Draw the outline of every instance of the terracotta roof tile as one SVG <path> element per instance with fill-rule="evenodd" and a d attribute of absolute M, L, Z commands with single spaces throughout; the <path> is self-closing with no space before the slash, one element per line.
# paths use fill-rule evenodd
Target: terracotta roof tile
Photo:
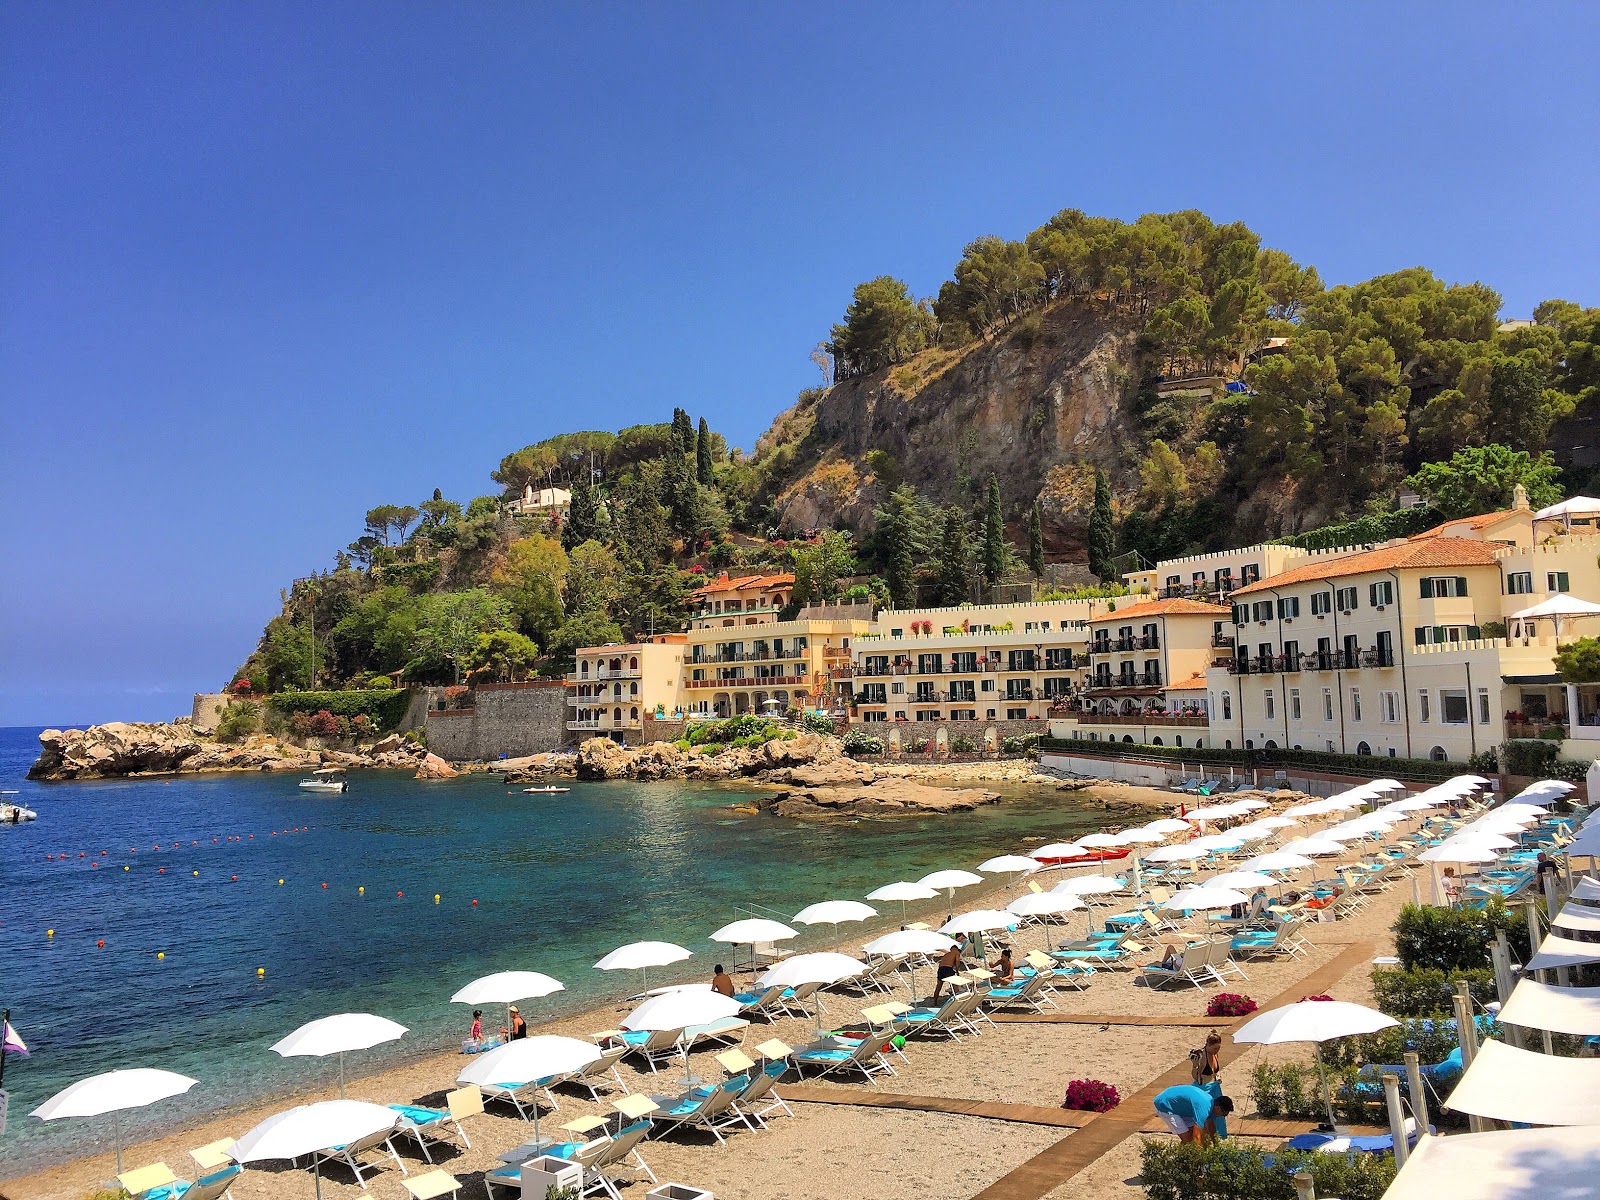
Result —
<path fill-rule="evenodd" d="M 720 576 L 715 580 L 692 591 L 690 596 L 701 596 L 754 588 L 760 588 L 792 585 L 794 578 L 793 574 L 784 573 L 771 575 L 756 575 L 734 578 L 729 578 L 725 575 Z"/>
<path fill-rule="evenodd" d="M 1201 673 L 1196 673 L 1188 677 L 1167 685 L 1165 691 L 1178 691 L 1205 690 L 1207 685 L 1205 675 Z"/>
<path fill-rule="evenodd" d="M 1513 517 L 1527 510 L 1512 509 L 1477 515 L 1473 517 L 1444 522 L 1420 533 L 1413 535 L 1410 540 L 1415 541 L 1440 537 L 1446 529 L 1463 525 L 1475 530 L 1486 528 L 1506 518 Z M 1531 510 L 1528 514 L 1531 520 Z"/>
<path fill-rule="evenodd" d="M 1092 623 L 1098 623 L 1161 615 L 1200 615 L 1211 616 L 1228 615 L 1231 611 L 1225 607 L 1183 598 L 1141 602 L 1130 608 L 1119 608 L 1115 611 L 1092 619 Z"/>
<path fill-rule="evenodd" d="M 1493 566 L 1499 563 L 1490 544 L 1473 539 L 1440 537 L 1408 542 L 1397 545 L 1303 565 L 1236 590 L 1231 594 L 1235 598 L 1303 582 L 1339 578 L 1371 572 L 1398 569 L 1439 569 L 1472 566 Z"/>

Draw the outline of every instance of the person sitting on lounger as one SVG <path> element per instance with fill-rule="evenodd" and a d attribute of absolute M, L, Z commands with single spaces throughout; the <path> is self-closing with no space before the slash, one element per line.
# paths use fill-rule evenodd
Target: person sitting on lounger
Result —
<path fill-rule="evenodd" d="M 510 1027 L 508 1033 L 508 1040 L 520 1040 L 527 1037 L 527 1025 L 517 1006 L 513 1005 L 509 1007 L 510 1021 Z"/>
<path fill-rule="evenodd" d="M 735 995 L 735 987 L 733 981 L 726 971 L 723 964 L 717 963 L 714 968 L 714 973 L 711 985 L 712 991 L 731 998 Z"/>
<path fill-rule="evenodd" d="M 1191 1084 L 1170 1087 L 1157 1094 L 1153 1103 L 1156 1112 L 1171 1131 L 1184 1143 L 1197 1142 L 1203 1145 L 1227 1134 L 1218 1130 L 1218 1120 L 1232 1113 L 1234 1106 L 1232 1100 L 1225 1096 L 1214 1096 L 1205 1090 Z"/>
<path fill-rule="evenodd" d="M 940 957 L 936 973 L 936 985 L 932 997 L 932 1004 L 939 1004 L 945 982 L 957 974 L 961 966 L 962 943 L 958 941 Z"/>
<path fill-rule="evenodd" d="M 995 986 L 1004 986 L 1012 984 L 1015 978 L 1015 967 L 1010 946 L 1003 949 L 994 974 L 990 982 Z"/>
<path fill-rule="evenodd" d="M 1184 952 L 1184 948 L 1174 943 L 1169 942 L 1161 944 L 1162 956 L 1154 965 L 1168 971 L 1175 971 L 1181 966 Z"/>

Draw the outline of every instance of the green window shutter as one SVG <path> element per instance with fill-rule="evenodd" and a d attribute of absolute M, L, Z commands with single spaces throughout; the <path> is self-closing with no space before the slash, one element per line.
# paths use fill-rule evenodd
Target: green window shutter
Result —
<path fill-rule="evenodd" d="M 1445 627 L 1441 626 L 1433 626 L 1432 631 L 1435 642 L 1442 644 L 1446 641 Z"/>
<path fill-rule="evenodd" d="M 1431 578 L 1427 577 L 1423 577 L 1420 581 L 1420 594 L 1421 598 L 1433 598 L 1433 582 Z"/>
<path fill-rule="evenodd" d="M 1455 577 L 1456 596 L 1468 596 L 1467 578 L 1463 577 Z"/>
<path fill-rule="evenodd" d="M 1415 644 L 1420 646 L 1426 644 L 1427 640 L 1427 627 L 1416 627 L 1414 631 L 1415 637 Z"/>
<path fill-rule="evenodd" d="M 1481 626 L 1472 625 L 1467 628 L 1468 639 L 1474 641 L 1481 640 L 1482 636 Z"/>

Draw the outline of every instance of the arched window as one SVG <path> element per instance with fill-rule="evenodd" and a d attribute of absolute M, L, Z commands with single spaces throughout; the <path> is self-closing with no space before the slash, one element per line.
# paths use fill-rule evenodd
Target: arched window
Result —
<path fill-rule="evenodd" d="M 1183 740 L 1182 735 L 1175 735 L 1175 746 L 1179 747 L 1183 747 Z"/>
<path fill-rule="evenodd" d="M 1244 745 L 1246 750 L 1253 749 L 1253 739 L 1246 739 Z"/>
<path fill-rule="evenodd" d="M 587 659 L 580 662 L 580 678 L 587 678 L 589 674 L 589 663 Z"/>
<path fill-rule="evenodd" d="M 1124 744 L 1129 744 L 1133 743 L 1133 738 L 1129 735 L 1124 735 L 1123 740 Z"/>
<path fill-rule="evenodd" d="M 1204 747 L 1203 739 L 1196 738 L 1195 749 L 1203 749 Z"/>
<path fill-rule="evenodd" d="M 637 706 L 630 708 L 630 720 L 637 721 L 639 718 L 639 710 Z"/>
<path fill-rule="evenodd" d="M 639 667 L 639 661 L 637 656 L 630 656 L 629 665 L 630 670 L 637 670 Z"/>
<path fill-rule="evenodd" d="M 1446 761 L 1448 756 L 1444 748 L 1436 745 L 1429 751 L 1429 756 L 1432 761 Z"/>
<path fill-rule="evenodd" d="M 637 681 L 630 683 L 630 696 L 637 697 L 639 693 L 639 685 Z"/>
<path fill-rule="evenodd" d="M 1277 749 L 1277 743 L 1273 740 L 1269 739 L 1264 744 L 1264 748 L 1268 750 L 1273 750 Z"/>
<path fill-rule="evenodd" d="M 1361 741 L 1356 748 L 1356 754 L 1365 756 L 1371 755 L 1372 751 L 1370 745 L 1365 741 Z"/>
<path fill-rule="evenodd" d="M 1225 740 L 1225 749 L 1231 749 L 1232 747 L 1231 739 L 1227 739 L 1229 740 Z"/>
<path fill-rule="evenodd" d="M 1152 744 L 1158 746 L 1163 745 L 1163 739 L 1159 736 L 1157 736 L 1152 739 Z"/>

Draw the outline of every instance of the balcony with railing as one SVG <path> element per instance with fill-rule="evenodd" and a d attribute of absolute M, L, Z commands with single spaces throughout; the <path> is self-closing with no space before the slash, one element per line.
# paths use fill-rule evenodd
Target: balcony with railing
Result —
<path fill-rule="evenodd" d="M 629 730 L 636 731 L 642 729 L 642 720 L 625 718 L 619 720 L 614 718 L 599 719 L 595 718 L 570 719 L 566 724 L 566 729 L 574 731 L 598 731 Z"/>
<path fill-rule="evenodd" d="M 616 680 L 640 679 L 643 673 L 642 668 L 600 670 L 587 674 L 580 672 L 569 672 L 563 678 L 568 685 Z"/>
<path fill-rule="evenodd" d="M 1187 728 L 1203 728 L 1208 726 L 1209 720 L 1205 715 L 1178 715 L 1155 713 L 1139 713 L 1109 714 L 1082 712 L 1071 714 L 1079 724 L 1135 726 L 1139 725 Z"/>
<path fill-rule="evenodd" d="M 1210 643 L 1214 649 L 1225 649 L 1231 651 L 1236 648 L 1236 638 L 1232 636 L 1221 634 L 1214 634 Z"/>
<path fill-rule="evenodd" d="M 705 679 L 684 679 L 684 687 L 693 690 L 709 689 L 713 688 L 726 690 L 788 688 L 803 686 L 806 682 L 806 676 L 801 674 L 764 677 L 754 677 L 750 676 L 735 678 Z"/>
<path fill-rule="evenodd" d="M 1393 650 L 1374 647 L 1370 647 L 1360 651 L 1360 663 L 1361 667 L 1382 668 L 1391 668 L 1395 666 Z"/>

